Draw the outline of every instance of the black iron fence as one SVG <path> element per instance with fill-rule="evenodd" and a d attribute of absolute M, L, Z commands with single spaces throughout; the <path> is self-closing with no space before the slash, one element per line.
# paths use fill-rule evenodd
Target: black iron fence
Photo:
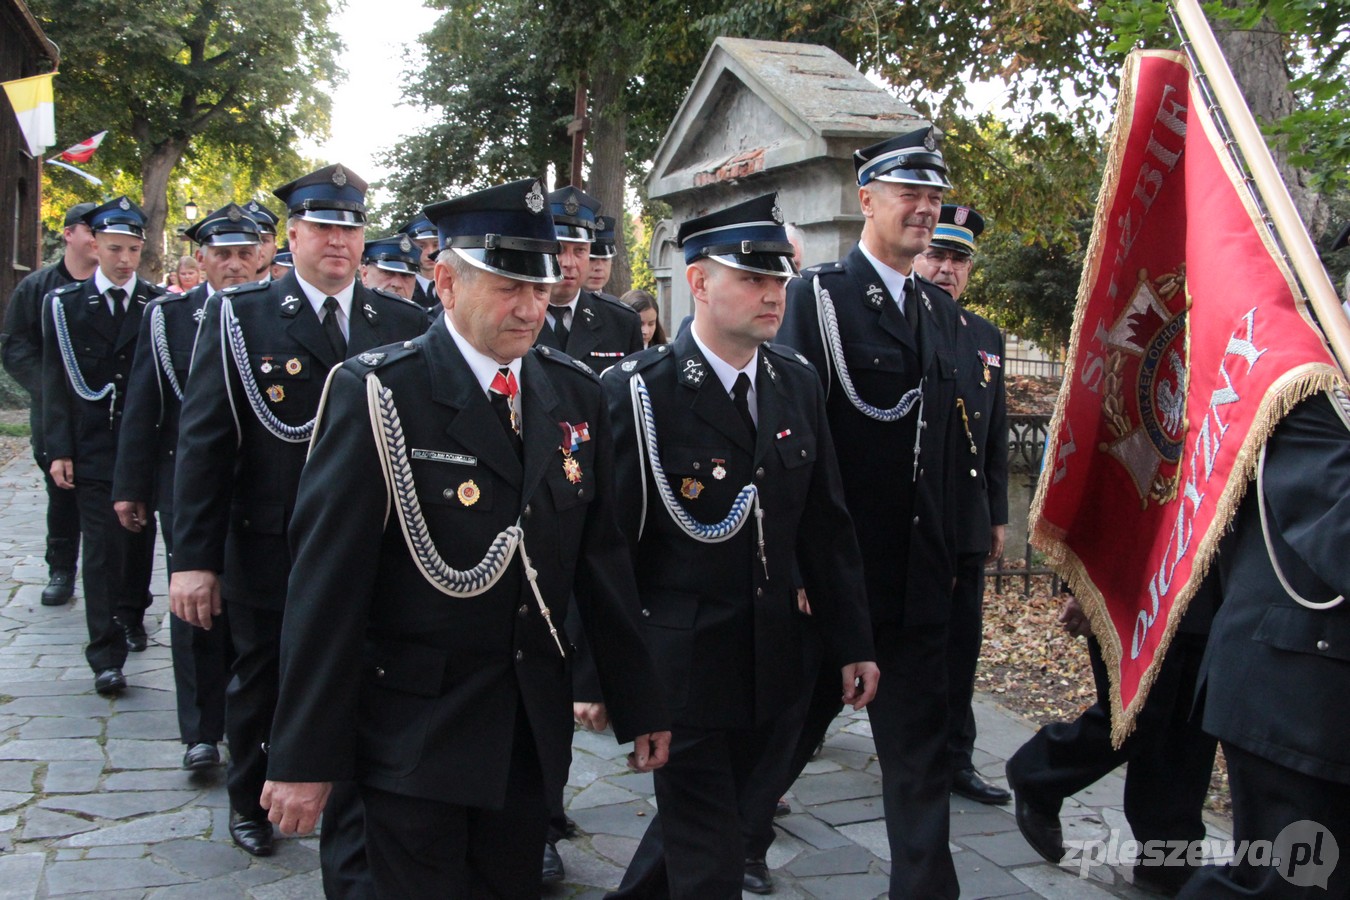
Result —
<path fill-rule="evenodd" d="M 1008 538 L 1002 558 L 986 567 L 986 575 L 994 580 L 996 591 L 1003 592 L 1005 581 L 1020 579 L 1022 594 L 1029 594 L 1034 576 L 1052 576 L 1051 593 L 1057 593 L 1060 587 L 1059 580 L 1028 541 L 1030 508 L 1040 473 L 1050 425 L 1050 415 L 1010 415 L 1009 419 L 1009 513 Z"/>
<path fill-rule="evenodd" d="M 1031 359 L 1016 357 L 1004 357 L 1004 370 L 1006 375 L 1016 375 L 1063 378 L 1063 363 L 1055 360 Z"/>

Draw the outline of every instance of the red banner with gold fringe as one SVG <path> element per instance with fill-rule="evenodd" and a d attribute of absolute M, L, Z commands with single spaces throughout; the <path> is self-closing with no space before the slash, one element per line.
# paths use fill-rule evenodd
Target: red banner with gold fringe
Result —
<path fill-rule="evenodd" d="M 1342 383 L 1342 374 L 1210 115 L 1181 53 L 1139 50 L 1127 59 L 1096 218 L 1079 291 L 1068 361 L 1032 512 L 1032 539 L 1071 584 L 1092 624 L 1111 672 L 1113 737 L 1117 745 L 1130 732 L 1187 603 L 1209 565 L 1223 529 L 1236 511 L 1261 446 L 1282 415 L 1311 392 Z"/>

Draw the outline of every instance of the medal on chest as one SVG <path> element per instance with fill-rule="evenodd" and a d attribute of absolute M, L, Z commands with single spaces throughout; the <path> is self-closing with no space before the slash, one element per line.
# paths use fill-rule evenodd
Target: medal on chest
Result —
<path fill-rule="evenodd" d="M 562 467 L 565 478 L 574 485 L 582 480 L 583 474 L 580 463 L 572 454 L 579 449 L 581 444 L 590 440 L 588 423 L 584 422 L 575 425 L 565 421 L 558 423 L 562 434 L 562 441 L 559 447 L 563 457 Z"/>

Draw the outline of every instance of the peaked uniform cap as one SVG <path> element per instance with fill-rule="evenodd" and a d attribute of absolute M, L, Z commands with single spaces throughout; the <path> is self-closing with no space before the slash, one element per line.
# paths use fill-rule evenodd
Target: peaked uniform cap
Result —
<path fill-rule="evenodd" d="M 98 204 L 91 202 L 85 202 L 73 206 L 68 209 L 65 214 L 63 224 L 64 227 L 72 227 L 84 222 L 84 217 L 98 207 Z"/>
<path fill-rule="evenodd" d="M 974 242 L 984 230 L 985 224 L 982 214 L 972 208 L 953 204 L 944 204 L 930 245 L 974 255 L 975 246 Z"/>
<path fill-rule="evenodd" d="M 425 215 L 419 215 L 398 229 L 398 233 L 408 234 L 412 239 L 417 240 L 430 238 L 437 239 L 438 235 L 436 227 Z"/>
<path fill-rule="evenodd" d="M 686 263 L 709 257 L 734 268 L 776 276 L 792 276 L 797 274 L 792 246 L 788 239 L 775 192 L 681 223 L 676 239 L 684 251 Z"/>
<path fill-rule="evenodd" d="M 613 258 L 616 254 L 615 239 L 616 219 L 610 216 L 596 216 L 597 229 L 589 254 L 591 259 L 602 259 Z"/>
<path fill-rule="evenodd" d="M 541 183 L 535 179 L 524 179 L 428 205 L 423 212 L 436 227 L 442 255 L 447 248 L 477 268 L 515 279 L 534 283 L 553 284 L 562 280 L 556 256 L 560 248 Z"/>
<path fill-rule="evenodd" d="M 276 235 L 279 222 L 279 217 L 264 205 L 255 200 L 251 200 L 242 207 L 246 213 L 254 219 L 258 226 L 259 234 Z"/>
<path fill-rule="evenodd" d="M 318 170 L 277 188 L 273 192 L 286 206 L 291 216 L 315 222 L 353 227 L 363 227 L 366 221 L 365 193 L 367 189 L 367 183 L 339 163 Z"/>
<path fill-rule="evenodd" d="M 260 243 L 260 229 L 258 223 L 245 209 L 233 202 L 218 210 L 211 212 L 184 232 L 187 238 L 201 246 L 255 245 Z"/>
<path fill-rule="evenodd" d="M 362 262 L 375 265 L 379 269 L 395 273 L 414 275 L 420 272 L 421 251 L 408 233 L 400 232 L 388 237 L 367 241 L 364 246 Z"/>
<path fill-rule="evenodd" d="M 854 162 L 858 185 L 863 186 L 874 180 L 937 187 L 950 190 L 945 162 L 938 147 L 941 133 L 936 127 L 929 125 L 855 151 Z"/>
<path fill-rule="evenodd" d="M 601 206 L 598 200 L 575 187 L 570 185 L 549 193 L 548 198 L 558 241 L 589 243 L 594 240 L 597 227 L 597 216 Z"/>
<path fill-rule="evenodd" d="M 86 213 L 83 219 L 93 232 L 131 235 L 139 239 L 144 239 L 144 229 L 147 219 L 142 209 L 124 195 L 98 206 Z"/>

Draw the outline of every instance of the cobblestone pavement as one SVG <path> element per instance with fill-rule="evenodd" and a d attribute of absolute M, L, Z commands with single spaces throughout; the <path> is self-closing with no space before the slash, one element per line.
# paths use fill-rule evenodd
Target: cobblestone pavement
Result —
<path fill-rule="evenodd" d="M 82 600 L 53 609 L 39 604 L 47 573 L 42 559 L 44 499 L 36 467 L 22 457 L 0 469 L 0 898 L 74 897 L 214 900 L 218 898 L 320 898 L 316 839 L 281 839 L 274 857 L 255 860 L 233 846 L 228 835 L 223 769 L 196 777 L 181 770 L 172 689 L 162 554 L 152 586 L 157 599 L 146 619 L 152 642 L 146 652 L 132 655 L 125 670 L 131 689 L 114 701 L 97 696 L 81 650 L 85 635 Z M 779 897 L 857 900 L 885 895 L 889 865 L 879 793 L 879 773 L 865 714 L 839 717 L 821 754 L 810 765 L 789 796 L 794 814 L 778 821 L 779 835 L 769 857 Z M 597 898 L 617 883 L 653 811 L 651 776 L 631 773 L 622 763 L 626 750 L 606 735 L 577 733 L 567 801 L 582 835 L 558 845 L 568 871 L 567 883 L 545 889 L 549 898 Z M 1056 868 L 1041 861 L 1019 835 L 1009 810 L 952 798 L 952 845 L 964 897 L 1072 898 L 1141 897 L 1123 872 L 1099 866 L 1083 881 L 1075 869 Z M 1032 734 L 1032 727 L 983 697 L 977 699 L 979 735 L 976 763 L 986 777 L 1003 784 L 1003 761 Z M 1064 805 L 1066 839 L 1104 837 L 1108 828 L 1128 829 L 1121 811 L 1122 779 L 1114 774 Z"/>

